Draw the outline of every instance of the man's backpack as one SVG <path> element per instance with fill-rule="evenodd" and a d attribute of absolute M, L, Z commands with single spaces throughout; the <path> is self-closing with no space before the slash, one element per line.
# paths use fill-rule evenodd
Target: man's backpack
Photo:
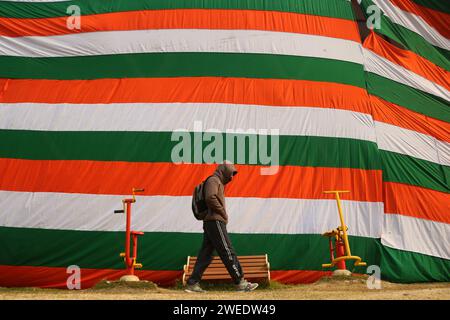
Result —
<path fill-rule="evenodd" d="M 194 215 L 197 220 L 204 220 L 208 212 L 208 208 L 205 199 L 205 195 L 204 188 L 205 184 L 209 177 L 201 183 L 195 187 L 193 194 L 192 203 L 192 210 Z"/>

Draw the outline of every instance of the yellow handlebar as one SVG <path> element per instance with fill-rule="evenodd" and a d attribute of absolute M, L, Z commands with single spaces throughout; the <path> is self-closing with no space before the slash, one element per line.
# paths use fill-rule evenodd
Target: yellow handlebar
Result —
<path fill-rule="evenodd" d="M 136 201 L 135 198 L 135 193 L 138 192 L 143 192 L 146 190 L 143 188 L 132 188 L 132 195 L 133 193 L 132 198 L 134 203 Z"/>

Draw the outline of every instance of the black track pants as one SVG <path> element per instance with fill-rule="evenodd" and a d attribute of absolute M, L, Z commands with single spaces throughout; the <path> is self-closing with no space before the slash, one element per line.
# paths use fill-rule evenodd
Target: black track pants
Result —
<path fill-rule="evenodd" d="M 242 269 L 231 243 L 224 223 L 220 221 L 204 221 L 203 224 L 204 233 L 202 246 L 198 254 L 196 263 L 192 274 L 188 281 L 188 284 L 194 284 L 199 282 L 204 272 L 211 262 L 213 257 L 214 248 L 215 249 L 226 267 L 235 284 L 238 284 L 243 277 Z"/>

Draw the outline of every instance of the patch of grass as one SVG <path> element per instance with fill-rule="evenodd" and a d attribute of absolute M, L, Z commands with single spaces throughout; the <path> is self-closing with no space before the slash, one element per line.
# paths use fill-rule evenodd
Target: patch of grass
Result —
<path fill-rule="evenodd" d="M 31 294 L 44 292 L 47 293 L 60 293 L 64 291 L 68 291 L 65 289 L 45 288 L 33 287 L 0 287 L 0 293 L 33 293 Z"/>
<path fill-rule="evenodd" d="M 130 281 L 125 282 L 123 281 L 113 281 L 103 280 L 99 282 L 95 285 L 95 286 L 87 290 L 100 290 L 123 289 L 135 289 L 154 290 L 158 289 L 157 285 L 155 283 L 148 281 L 143 280 L 143 281 L 132 282 Z"/>
<path fill-rule="evenodd" d="M 215 282 L 201 281 L 200 284 L 203 289 L 209 291 L 235 291 L 236 289 L 235 284 L 228 282 Z M 288 285 L 284 284 L 274 281 L 268 282 L 260 282 L 259 285 L 258 290 L 281 290 L 289 288 L 295 287 L 295 285 Z M 172 289 L 179 290 L 185 290 L 181 280 L 178 280 Z"/>
<path fill-rule="evenodd" d="M 269 284 L 262 288 L 269 290 L 281 290 L 293 288 L 297 287 L 300 285 L 289 284 L 285 284 L 275 281 L 271 280 Z"/>
<path fill-rule="evenodd" d="M 349 283 L 347 282 L 354 283 L 364 283 L 367 281 L 368 277 L 367 275 L 353 275 L 349 276 L 327 276 L 323 277 L 317 281 L 316 280 L 315 284 L 328 283 L 343 283 L 341 282 Z"/>

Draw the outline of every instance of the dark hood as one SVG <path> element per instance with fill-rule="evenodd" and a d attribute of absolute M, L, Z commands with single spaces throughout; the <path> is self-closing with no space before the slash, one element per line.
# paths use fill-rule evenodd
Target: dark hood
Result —
<path fill-rule="evenodd" d="M 220 164 L 217 168 L 214 174 L 214 175 L 218 176 L 221 181 L 224 185 L 231 181 L 233 176 L 237 174 L 237 171 L 233 164 L 229 163 L 223 163 L 225 164 Z"/>

